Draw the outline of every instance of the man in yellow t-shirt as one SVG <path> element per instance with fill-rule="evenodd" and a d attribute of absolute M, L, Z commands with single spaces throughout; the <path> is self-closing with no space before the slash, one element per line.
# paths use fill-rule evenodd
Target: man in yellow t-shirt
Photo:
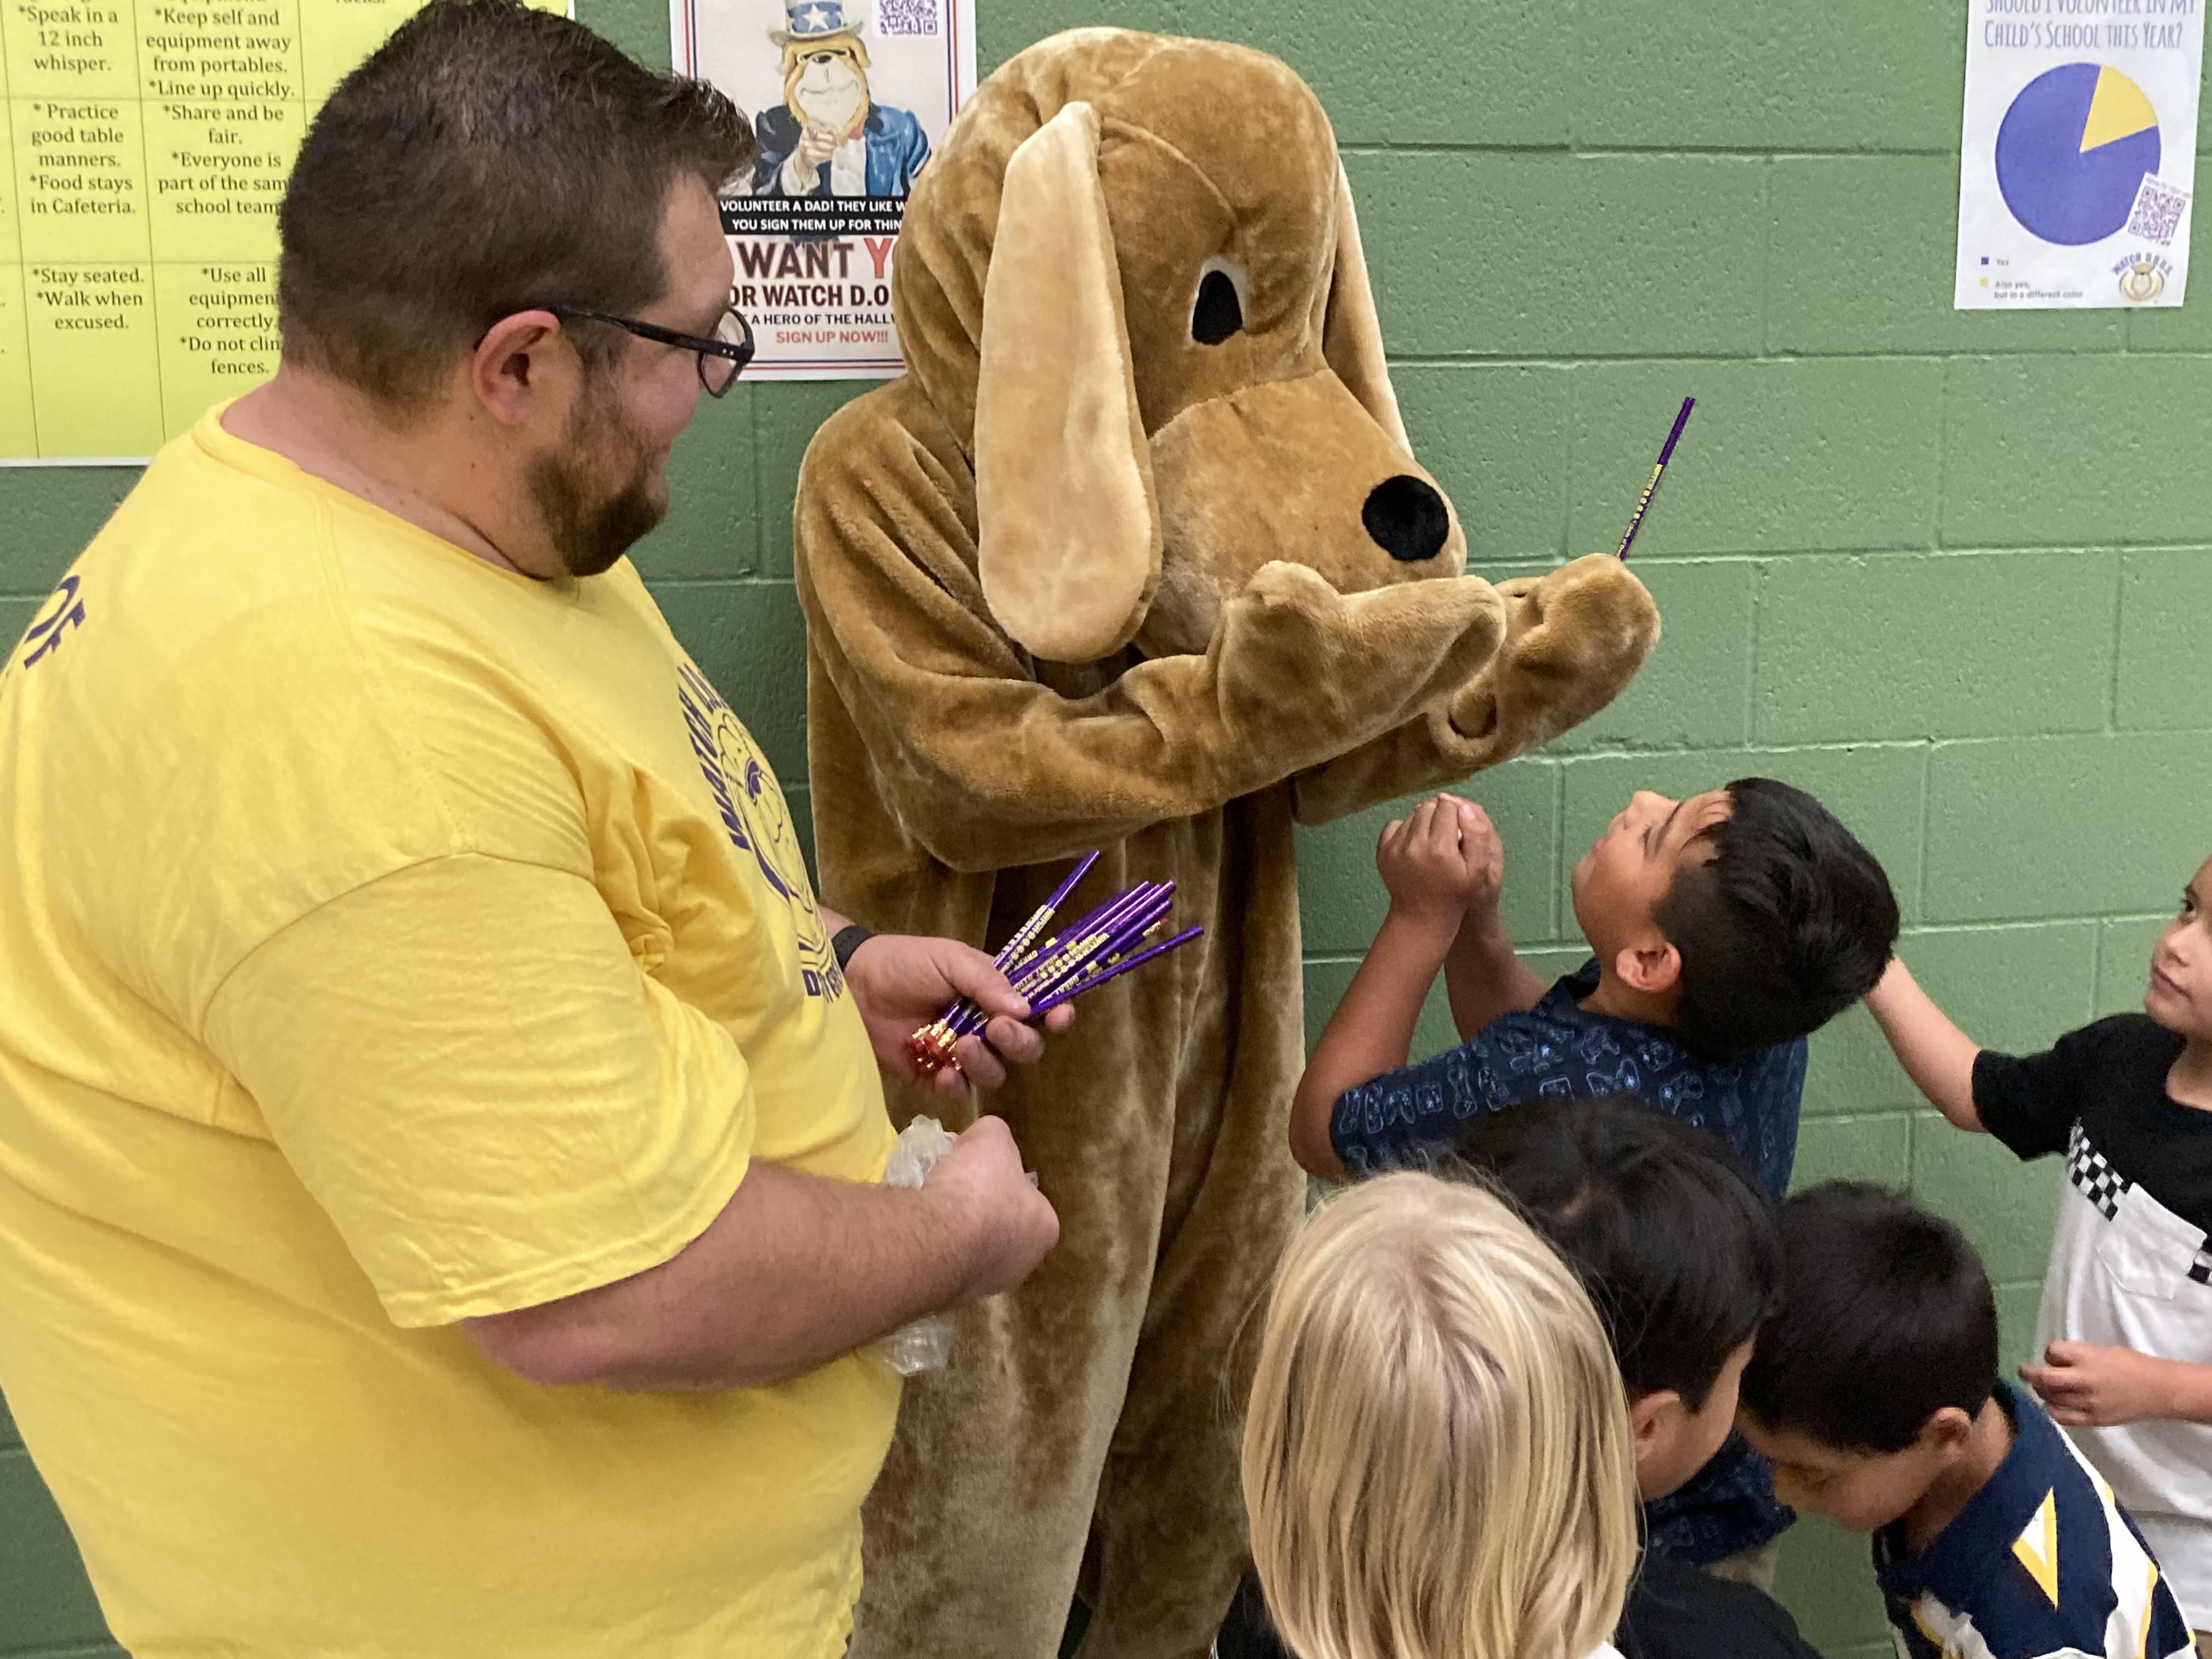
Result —
<path fill-rule="evenodd" d="M 1010 1288 L 1051 1248 L 1057 1225 L 998 1120 L 981 1119 L 915 1192 L 877 1185 L 890 1140 L 876 1063 L 957 990 L 985 1000 L 1000 1054 L 1033 1059 L 1042 1041 L 982 954 L 942 939 L 860 939 L 814 902 L 781 793 L 744 726 L 674 641 L 623 552 L 665 507 L 662 464 L 702 390 L 725 392 L 747 355 L 712 188 L 751 159 L 744 120 L 712 89 L 647 74 L 574 23 L 494 0 L 436 0 L 337 92 L 308 137 L 283 205 L 281 372 L 163 450 L 0 667 L 0 1386 L 79 1543 L 115 1635 L 140 1658 L 824 1659 L 842 1650 L 860 1577 L 859 1507 L 887 1445 L 898 1389 L 859 1348 L 922 1313 Z M 969 1045 L 966 1068 L 987 1085 L 1002 1076 L 992 1050 Z"/>

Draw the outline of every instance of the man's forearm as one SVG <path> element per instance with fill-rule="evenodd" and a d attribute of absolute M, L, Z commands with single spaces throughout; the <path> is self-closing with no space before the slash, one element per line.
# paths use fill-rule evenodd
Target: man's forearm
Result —
<path fill-rule="evenodd" d="M 963 1301 L 976 1223 L 932 1188 L 894 1189 L 817 1177 L 757 1158 L 733 1197 L 704 1231 L 668 1261 L 629 1278 L 544 1305 L 469 1322 L 471 1335 L 498 1361 L 535 1382 L 653 1391 L 688 1391 L 763 1386 L 789 1379 L 872 1341 L 925 1313 Z"/>
<path fill-rule="evenodd" d="M 1494 915 L 1464 921 L 1444 962 L 1446 984 L 1455 1025 L 1463 1041 L 1504 1013 L 1533 1009 L 1547 990 L 1543 981 L 1519 960 L 1503 923 Z"/>

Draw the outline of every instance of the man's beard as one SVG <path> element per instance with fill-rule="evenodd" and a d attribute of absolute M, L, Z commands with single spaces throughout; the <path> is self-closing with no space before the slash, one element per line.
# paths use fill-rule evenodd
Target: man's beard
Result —
<path fill-rule="evenodd" d="M 634 544 L 658 525 L 666 511 L 665 495 L 654 499 L 651 457 L 633 431 L 623 426 L 587 381 L 568 433 L 558 451 L 535 458 L 529 465 L 528 483 L 550 541 L 566 571 L 576 577 L 596 576 L 611 568 Z M 592 460 L 626 454 L 630 465 L 626 480 L 611 493 L 600 489 Z"/>

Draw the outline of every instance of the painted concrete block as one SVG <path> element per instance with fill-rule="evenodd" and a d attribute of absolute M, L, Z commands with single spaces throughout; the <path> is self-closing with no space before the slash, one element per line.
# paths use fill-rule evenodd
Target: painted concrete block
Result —
<path fill-rule="evenodd" d="M 2116 597 L 2119 556 L 2100 550 L 1943 557 L 1902 556 L 1778 560 L 1765 568 L 1759 592 L 1754 713 L 1756 739 L 1765 744 L 2011 735 L 2105 729 L 2112 672 L 2109 635 L 2082 623 L 2108 616 Z M 2030 641 L 2071 639 L 2073 649 L 2054 653 L 2024 647 Z"/>

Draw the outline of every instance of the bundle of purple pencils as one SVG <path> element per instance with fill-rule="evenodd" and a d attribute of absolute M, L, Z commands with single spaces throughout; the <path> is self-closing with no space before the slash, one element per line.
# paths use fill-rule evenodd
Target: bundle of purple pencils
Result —
<path fill-rule="evenodd" d="M 1146 942 L 1164 927 L 1172 907 L 1175 883 L 1138 883 L 1041 942 L 1059 907 L 1100 856 L 1095 850 L 1085 856 L 999 952 L 994 963 L 1030 1006 L 1032 1018 L 1203 934 L 1198 925 L 1152 945 Z M 963 998 L 951 1005 L 938 1020 L 912 1033 L 908 1045 L 918 1068 L 927 1074 L 956 1064 L 953 1048 L 963 1036 L 980 1036 L 989 1018 L 973 1000 Z"/>

